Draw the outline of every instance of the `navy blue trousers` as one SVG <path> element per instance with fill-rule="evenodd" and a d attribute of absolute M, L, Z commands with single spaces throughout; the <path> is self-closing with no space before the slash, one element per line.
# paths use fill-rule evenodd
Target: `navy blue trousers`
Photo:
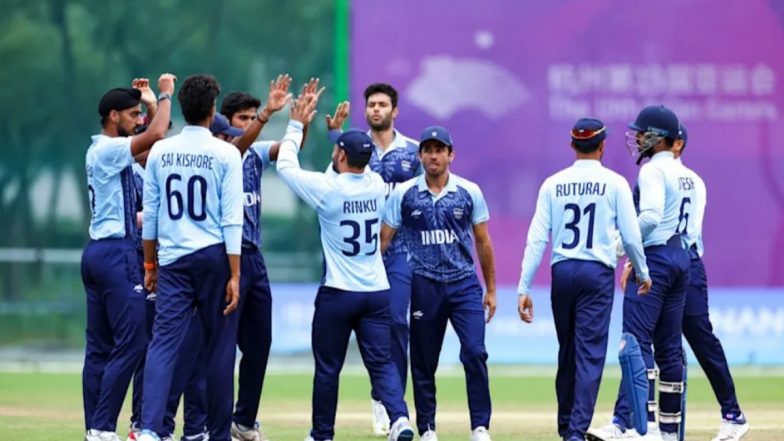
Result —
<path fill-rule="evenodd" d="M 140 426 L 141 422 L 141 412 L 143 384 L 143 374 L 146 356 L 146 349 L 152 337 L 152 330 L 155 314 L 155 306 L 154 293 L 151 295 L 145 288 L 143 292 L 146 298 L 145 307 L 145 334 L 147 338 L 141 358 L 133 374 L 132 412 L 130 420 L 132 425 Z M 143 264 L 144 259 L 142 250 L 138 250 L 138 267 L 142 281 L 144 274 Z"/>
<path fill-rule="evenodd" d="M 127 239 L 90 240 L 83 253 L 81 264 L 81 274 L 86 293 L 87 313 L 85 358 L 83 370 L 83 399 L 86 430 L 93 429 L 108 431 L 116 431 L 117 420 L 134 371 L 144 351 L 146 342 L 145 327 L 145 295 L 142 289 L 139 273 L 136 247 L 134 241 Z"/>
<path fill-rule="evenodd" d="M 639 342 L 643 359 L 648 369 L 660 368 L 660 382 L 678 383 L 683 381 L 683 368 L 682 329 L 687 287 L 689 282 L 689 255 L 681 246 L 680 236 L 674 236 L 666 245 L 645 247 L 645 254 L 653 284 L 650 292 L 643 296 L 638 295 L 634 271 L 624 293 L 623 316 L 623 331 L 631 333 Z M 659 409 L 662 414 L 680 414 L 682 410 L 681 394 L 659 392 Z M 631 427 L 629 406 L 625 390 L 621 388 L 616 402 L 614 422 L 626 428 Z M 678 424 L 660 423 L 661 430 L 669 433 L 677 432 Z M 655 396 L 655 380 L 650 380 L 649 385 L 649 401 L 653 401 Z M 649 412 L 648 421 L 655 421 L 655 412 Z"/>
<path fill-rule="evenodd" d="M 207 352 L 204 343 L 204 325 L 197 310 L 194 310 L 192 319 L 178 358 L 168 397 L 163 429 L 163 434 L 173 434 L 175 429 L 175 418 L 181 397 L 183 397 L 184 407 L 183 418 L 184 422 L 183 431 L 184 436 L 192 436 L 202 434 L 207 426 L 207 402 L 206 365 L 205 361 Z"/>
<path fill-rule="evenodd" d="M 406 253 L 389 254 L 384 260 L 387 276 L 390 286 L 390 293 L 391 335 L 391 357 L 400 377 L 402 390 L 406 391 L 408 372 L 408 352 L 409 334 L 408 313 L 411 296 L 411 287 L 412 273 L 408 262 Z M 379 400 L 375 390 L 371 390 L 371 395 L 374 400 Z"/>
<path fill-rule="evenodd" d="M 272 299 L 266 266 L 262 255 L 257 248 L 248 249 L 244 248 L 241 259 L 241 295 L 238 307 L 239 323 L 237 342 L 242 355 L 239 365 L 239 382 L 238 395 L 233 418 L 233 421 L 246 427 L 253 427 L 258 411 L 272 340 Z"/>
<path fill-rule="evenodd" d="M 590 425 L 593 415 L 605 361 L 614 288 L 614 270 L 596 261 L 568 260 L 553 264 L 551 299 L 554 321 L 559 343 L 558 366 L 556 377 L 556 390 L 558 401 L 558 432 L 561 437 L 577 436 L 582 439 Z"/>
<path fill-rule="evenodd" d="M 436 398 L 435 376 L 448 320 L 450 321 L 460 341 L 460 360 L 464 367 L 471 424 L 472 429 L 482 425 L 489 429 L 491 410 L 487 364 L 488 355 L 485 346 L 485 322 L 483 304 L 483 290 L 475 275 L 452 283 L 440 282 L 415 274 L 412 279 L 411 316 L 411 362 L 414 397 L 417 415 L 416 422 L 420 435 L 428 430 L 435 430 Z"/>
<path fill-rule="evenodd" d="M 339 377 L 344 361 L 351 334 L 354 330 L 363 361 L 370 375 L 372 385 L 386 409 L 392 421 L 409 416 L 397 372 L 390 358 L 390 324 L 388 291 L 366 292 L 347 291 L 321 286 L 316 297 L 312 329 L 312 347 L 315 363 L 312 402 L 313 411 L 311 436 L 317 441 L 321 441 L 334 438 L 334 427 L 338 396 Z"/>
<path fill-rule="evenodd" d="M 700 257 L 693 253 L 691 260 L 690 269 L 690 280 L 687 292 L 683 326 L 683 333 L 692 349 L 700 365 L 710 382 L 718 402 L 721 406 L 722 418 L 736 419 L 742 413 L 737 398 L 733 379 L 721 343 L 715 335 L 709 318 L 707 279 L 704 265 Z"/>
<path fill-rule="evenodd" d="M 144 384 L 142 414 L 142 428 L 152 430 L 161 435 L 169 435 L 163 432 L 163 422 L 176 365 L 193 316 L 195 307 L 203 323 L 206 353 L 205 357 L 207 394 L 207 413 L 209 417 L 210 439 L 216 441 L 230 441 L 231 416 L 233 404 L 233 374 L 237 329 L 237 313 L 224 316 L 226 286 L 230 272 L 223 243 L 207 247 L 183 257 L 171 264 L 160 267 L 153 337 L 148 349 L 144 375 Z"/>

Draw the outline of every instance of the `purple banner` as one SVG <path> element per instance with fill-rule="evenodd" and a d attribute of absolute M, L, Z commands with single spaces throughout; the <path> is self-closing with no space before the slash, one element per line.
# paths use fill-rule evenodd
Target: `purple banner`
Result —
<path fill-rule="evenodd" d="M 490 229 L 495 246 L 499 283 L 517 283 L 527 229 L 534 210 L 537 190 L 546 177 L 574 161 L 568 132 L 575 120 L 584 116 L 600 117 L 608 126 L 609 135 L 604 164 L 634 181 L 638 170 L 624 145 L 625 126 L 644 105 L 662 103 L 674 109 L 689 130 L 689 143 L 683 161 L 703 177 L 709 190 L 704 236 L 710 283 L 723 286 L 784 286 L 784 114 L 784 3 L 776 0 L 724 1 L 720 7 L 713 0 L 666 0 L 644 4 L 620 0 L 499 0 L 471 1 L 437 0 L 365 0 L 352 2 L 351 93 L 355 126 L 364 122 L 362 91 L 367 84 L 380 81 L 392 83 L 401 93 L 396 128 L 414 139 L 429 124 L 441 124 L 452 130 L 456 154 L 453 171 L 481 185 L 491 211 Z M 550 278 L 544 264 L 536 281 L 546 283 Z"/>

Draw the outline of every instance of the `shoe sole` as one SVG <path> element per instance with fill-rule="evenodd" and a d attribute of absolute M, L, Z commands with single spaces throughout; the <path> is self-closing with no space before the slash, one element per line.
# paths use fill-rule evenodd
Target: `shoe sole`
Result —
<path fill-rule="evenodd" d="M 413 429 L 403 429 L 400 434 L 398 434 L 396 441 L 412 441 L 415 435 Z"/>

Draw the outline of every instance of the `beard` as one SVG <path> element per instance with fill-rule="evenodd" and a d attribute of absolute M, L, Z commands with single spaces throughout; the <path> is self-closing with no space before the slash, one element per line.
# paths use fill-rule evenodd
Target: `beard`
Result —
<path fill-rule="evenodd" d="M 132 135 L 132 134 L 125 130 L 123 127 L 119 126 L 117 128 L 117 132 L 120 137 L 128 137 Z"/>
<path fill-rule="evenodd" d="M 387 117 L 382 118 L 380 122 L 374 123 L 371 118 L 367 118 L 368 125 L 370 126 L 372 130 L 378 132 L 387 130 L 391 127 L 392 123 L 392 116 L 388 115 Z"/>

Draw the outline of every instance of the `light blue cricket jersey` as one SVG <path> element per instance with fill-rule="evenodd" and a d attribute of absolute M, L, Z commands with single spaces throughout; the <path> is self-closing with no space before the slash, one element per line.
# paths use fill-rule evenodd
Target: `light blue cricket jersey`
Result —
<path fill-rule="evenodd" d="M 207 128 L 189 125 L 183 128 L 180 134 L 157 142 L 151 151 L 147 161 L 143 205 L 144 209 L 143 240 L 158 240 L 158 256 L 160 265 L 166 265 L 174 262 L 181 257 L 215 244 L 225 242 L 227 254 L 240 255 L 243 220 L 243 197 L 242 164 L 239 152 L 236 147 L 213 136 Z"/>
<path fill-rule="evenodd" d="M 536 271 L 542 259 L 545 248 L 551 235 L 553 240 L 551 265 L 569 259 L 595 261 L 614 269 L 617 263 L 616 250 L 616 231 L 620 231 L 621 239 L 627 254 L 643 280 L 648 279 L 649 273 L 644 254 L 630 187 L 622 176 L 602 166 L 598 160 L 577 160 L 573 165 L 547 178 L 540 188 L 535 212 L 529 228 L 518 290 L 519 294 L 528 294 Z"/>
<path fill-rule="evenodd" d="M 707 193 L 706 186 L 702 178 L 695 172 L 691 169 L 683 165 L 689 177 L 693 180 L 695 187 L 695 192 L 694 199 L 689 202 L 693 205 L 692 216 L 689 220 L 688 225 L 683 233 L 686 244 L 690 247 L 694 246 L 698 255 L 702 257 L 704 253 L 704 247 L 702 237 L 702 232 L 705 212 L 707 201 Z M 680 156 L 676 161 L 682 164 Z"/>
<path fill-rule="evenodd" d="M 136 199 L 134 189 L 133 172 L 131 166 L 135 161 L 131 151 L 131 137 L 110 137 L 100 134 L 92 136 L 92 143 L 88 149 L 85 158 L 89 200 L 91 212 L 89 231 L 90 239 L 97 240 L 107 238 L 118 238 L 129 237 L 135 239 L 136 235 L 135 218 Z"/>
<path fill-rule="evenodd" d="M 323 285 L 347 291 L 366 292 L 389 290 L 389 285 L 379 246 L 379 237 L 385 198 L 385 185 L 380 176 L 373 172 L 337 174 L 301 170 L 297 155 L 302 138 L 302 124 L 296 121 L 290 121 L 279 150 L 276 167 L 279 175 L 295 193 L 317 211 L 326 269 Z"/>
<path fill-rule="evenodd" d="M 691 173 L 680 163 L 674 159 L 672 152 L 664 151 L 654 155 L 651 160 L 642 166 L 638 176 L 637 187 L 639 192 L 638 201 L 638 220 L 644 247 L 665 245 L 673 235 L 680 234 L 685 238 L 691 226 L 692 230 L 695 214 L 696 184 Z"/>
<path fill-rule="evenodd" d="M 419 176 L 397 186 L 388 199 L 384 223 L 398 230 L 396 234 L 402 236 L 409 252 L 409 263 L 413 273 L 444 283 L 454 282 L 476 274 L 476 270 L 472 256 L 474 239 L 473 226 L 489 220 L 489 211 L 479 186 L 453 173 L 449 173 L 447 184 L 440 194 L 436 195 L 429 190 L 424 174 Z"/>

